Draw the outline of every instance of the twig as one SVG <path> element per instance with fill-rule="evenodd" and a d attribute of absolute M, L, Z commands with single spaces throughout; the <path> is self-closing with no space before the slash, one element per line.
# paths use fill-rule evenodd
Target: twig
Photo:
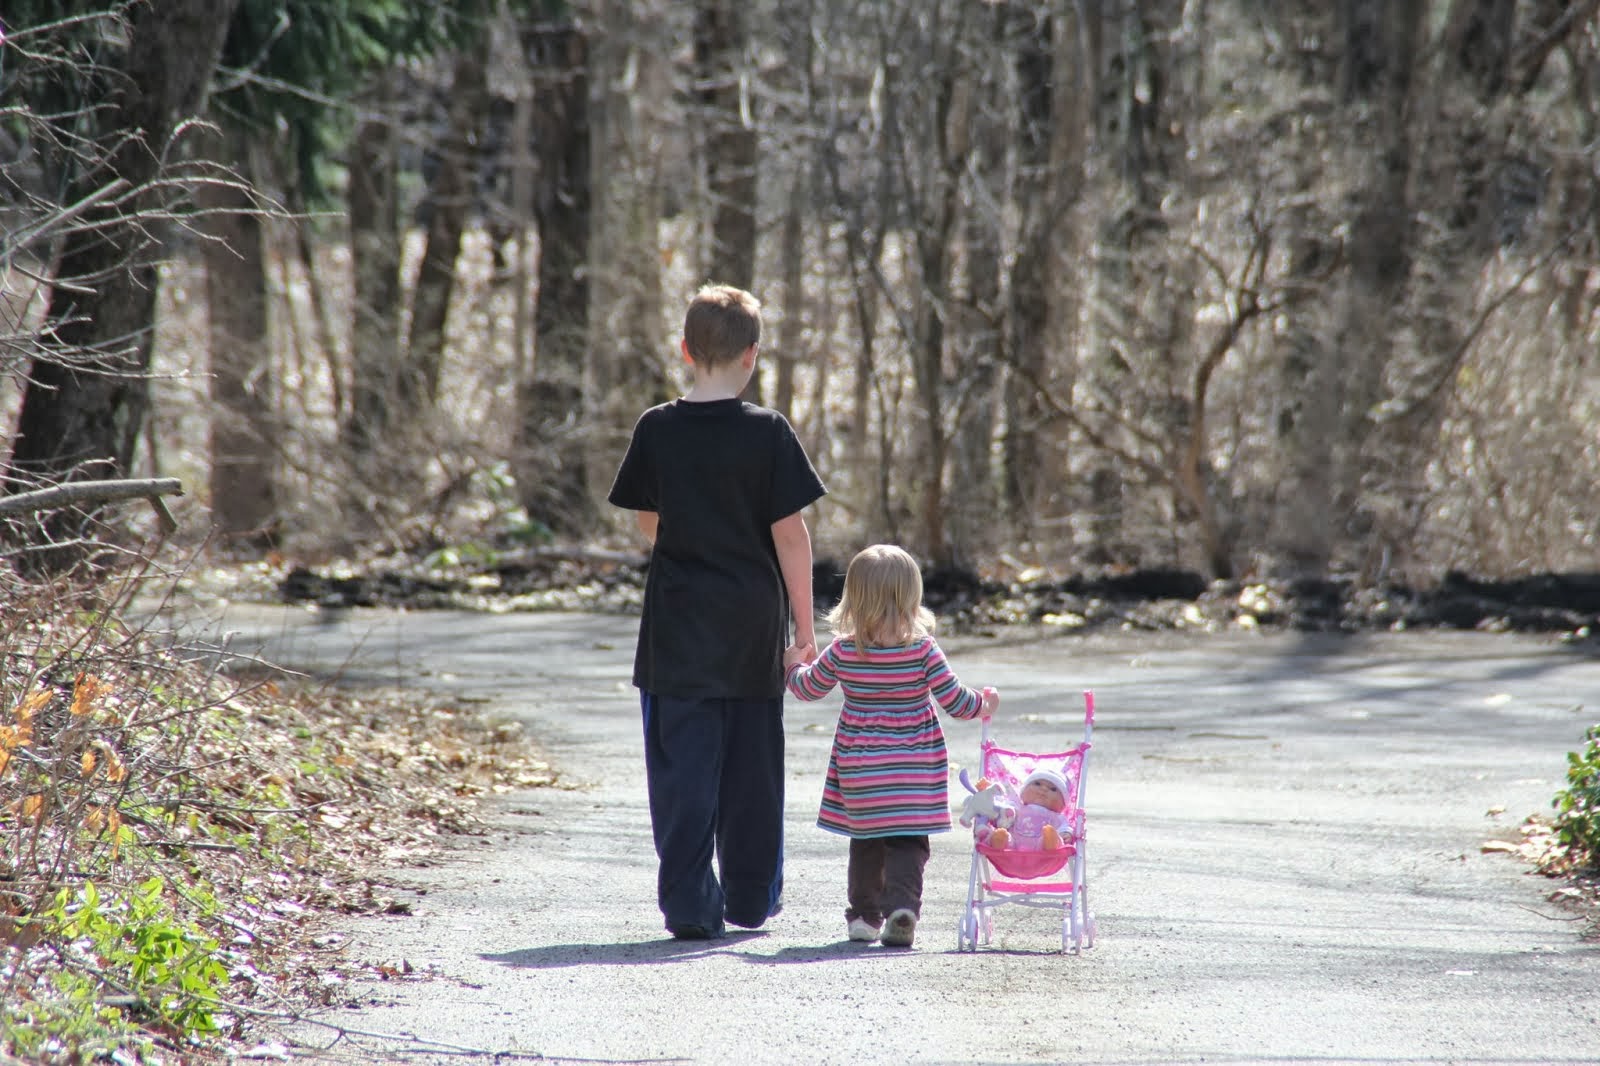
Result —
<path fill-rule="evenodd" d="M 221 844 L 209 842 L 174 840 L 147 840 L 142 842 L 145 847 L 155 847 L 237 853 L 240 849 L 235 845 Z"/>
<path fill-rule="evenodd" d="M 104 502 L 141 497 L 149 499 L 156 512 L 164 534 L 176 530 L 177 523 L 161 497 L 168 495 L 183 495 L 181 482 L 174 478 L 128 479 L 73 482 L 0 498 L 0 514 L 29 513 L 85 502 Z"/>
<path fill-rule="evenodd" d="M 1560 916 L 1546 914 L 1531 906 L 1516 902 L 1514 905 L 1547 920 L 1565 922 L 1583 921 L 1587 919 L 1588 915 Z"/>

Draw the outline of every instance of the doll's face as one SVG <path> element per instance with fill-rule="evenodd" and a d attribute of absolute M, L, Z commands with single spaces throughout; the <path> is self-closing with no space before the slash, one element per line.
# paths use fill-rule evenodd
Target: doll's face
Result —
<path fill-rule="evenodd" d="M 1059 813 L 1065 808 L 1066 800 L 1059 789 L 1049 780 L 1041 778 L 1028 782 L 1019 793 L 1022 803 L 1044 807 Z"/>

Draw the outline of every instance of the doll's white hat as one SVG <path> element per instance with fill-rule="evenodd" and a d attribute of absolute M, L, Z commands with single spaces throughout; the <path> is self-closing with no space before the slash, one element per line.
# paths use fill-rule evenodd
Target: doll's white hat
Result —
<path fill-rule="evenodd" d="M 1046 769 L 1034 769 L 1023 781 L 1019 792 L 1035 781 L 1046 781 L 1055 787 L 1063 798 L 1070 803 L 1072 799 L 1072 794 L 1063 775 L 1055 771 Z"/>

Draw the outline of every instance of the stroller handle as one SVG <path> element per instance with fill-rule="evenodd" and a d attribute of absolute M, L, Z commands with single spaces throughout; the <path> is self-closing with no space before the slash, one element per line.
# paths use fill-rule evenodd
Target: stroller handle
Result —
<path fill-rule="evenodd" d="M 1092 689 L 1084 689 L 1083 693 L 1085 704 L 1085 724 L 1088 731 L 1092 731 L 1095 719 L 1095 697 Z M 990 740 L 990 732 L 993 715 L 980 717 L 981 732 L 980 737 L 980 743 L 987 745 Z M 1087 734 L 1085 740 L 1089 739 Z"/>

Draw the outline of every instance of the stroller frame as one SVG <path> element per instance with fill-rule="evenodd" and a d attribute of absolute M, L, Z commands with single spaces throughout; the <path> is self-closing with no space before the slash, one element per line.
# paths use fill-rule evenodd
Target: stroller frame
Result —
<path fill-rule="evenodd" d="M 1018 752 L 999 747 L 989 736 L 989 719 L 983 719 L 980 746 L 979 775 L 992 781 L 1017 779 L 1036 768 L 1057 770 L 1067 782 L 1071 793 L 1066 811 L 1074 828 L 1063 839 L 1062 847 L 1052 852 L 999 851 L 978 840 L 979 824 L 975 824 L 967 897 L 958 929 L 958 951 L 975 951 L 980 941 L 987 946 L 992 940 L 994 910 L 1009 905 L 1062 911 L 1061 952 L 1076 954 L 1095 945 L 1095 920 L 1088 908 L 1086 868 L 1084 788 L 1095 713 L 1093 691 L 1084 690 L 1085 717 L 1082 741 L 1066 751 L 1045 753 Z"/>

